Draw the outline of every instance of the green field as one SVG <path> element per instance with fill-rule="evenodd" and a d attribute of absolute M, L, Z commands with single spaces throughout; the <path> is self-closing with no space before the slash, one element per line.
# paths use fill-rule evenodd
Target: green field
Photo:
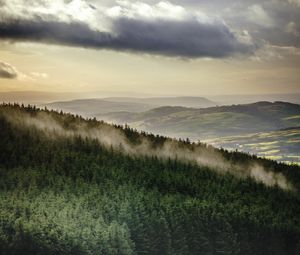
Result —
<path fill-rule="evenodd" d="M 237 150 L 257 155 L 261 157 L 265 157 L 271 159 L 283 162 L 300 164 L 300 128 L 295 128 L 291 129 L 269 132 L 264 132 L 255 134 L 218 138 L 204 141 L 218 147 L 222 147 L 231 150 Z"/>

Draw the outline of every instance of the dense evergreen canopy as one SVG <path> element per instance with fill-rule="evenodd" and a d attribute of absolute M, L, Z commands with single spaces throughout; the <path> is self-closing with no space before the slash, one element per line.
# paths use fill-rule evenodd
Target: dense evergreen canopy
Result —
<path fill-rule="evenodd" d="M 6 117 L 14 113 L 34 115 L 42 111 L 34 107 L 26 107 L 15 105 L 1 105 L 0 113 L 0 254 L 105 254 L 109 255 L 134 254 L 263 254 L 300 254 L 300 169 L 296 166 L 290 166 L 236 152 L 220 151 L 225 158 L 232 162 L 247 163 L 258 162 L 275 172 L 280 172 L 293 184 L 294 190 L 283 190 L 278 187 L 268 187 L 251 179 L 240 179 L 228 173 L 221 174 L 193 163 L 155 157 L 127 155 L 122 150 L 103 146 L 100 141 L 77 136 L 52 136 L 34 126 L 22 125 L 9 121 Z M 85 120 L 81 117 L 44 110 L 43 112 L 61 123 L 67 129 L 72 129 L 72 124 L 82 122 L 93 128 L 106 124 L 93 119 Z M 120 129 L 131 143 L 138 143 L 141 137 L 147 137 L 154 146 L 161 146 L 168 138 L 142 133 L 138 133 L 127 127 L 114 127 Z M 192 147 L 198 146 L 207 147 L 202 144 L 192 144 L 188 141 L 177 141 L 183 146 Z"/>

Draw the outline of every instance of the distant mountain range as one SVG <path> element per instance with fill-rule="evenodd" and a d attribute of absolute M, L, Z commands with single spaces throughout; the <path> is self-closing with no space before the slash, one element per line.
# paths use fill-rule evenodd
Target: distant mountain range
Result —
<path fill-rule="evenodd" d="M 3 102 L 19 103 L 30 104 L 39 104 L 56 101 L 59 100 L 66 100 L 70 99 L 70 96 L 72 99 L 72 93 L 67 94 L 65 93 L 53 93 L 49 92 L 31 91 L 15 91 L 13 92 L 0 92 L 0 101 Z"/>
<path fill-rule="evenodd" d="M 271 94 L 251 95 L 218 95 L 204 96 L 207 98 L 215 102 L 219 105 L 243 104 L 256 103 L 254 102 L 263 101 L 268 101 L 272 102 L 279 101 L 289 102 L 291 103 L 300 104 L 300 93 L 294 93 L 292 94 Z"/>
<path fill-rule="evenodd" d="M 221 98 L 231 101 L 240 100 L 251 101 L 257 97 L 245 96 L 240 98 L 232 96 L 214 97 L 215 102 L 203 97 L 114 97 L 87 99 L 77 99 L 65 102 L 62 94 L 57 93 L 62 97 L 61 101 L 50 103 L 40 103 L 39 106 L 45 106 L 49 109 L 61 110 L 86 117 L 96 117 L 102 120 L 118 124 L 126 124 L 138 130 L 179 138 L 188 138 L 194 141 L 202 140 L 220 147 L 248 152 L 278 160 L 300 163 L 299 153 L 300 149 L 299 127 L 300 123 L 300 105 L 281 101 L 271 102 L 264 101 L 248 104 L 242 104 L 222 106 L 216 106 Z M 56 94 L 30 93 L 21 93 L 6 93 L 4 101 L 13 102 L 13 98 L 19 96 L 17 102 L 24 102 L 33 98 L 37 101 L 41 99 L 48 101 L 55 98 Z M 270 149 L 263 144 L 276 141 L 276 149 Z M 297 101 L 298 95 L 292 96 L 284 95 L 292 101 Z M 75 93 L 67 96 L 79 96 Z M 260 99 L 264 96 L 256 96 Z M 80 97 L 88 96 L 84 94 Z"/>
<path fill-rule="evenodd" d="M 124 91 L 98 91 L 76 92 L 56 92 L 34 91 L 12 91 L 10 92 L 0 92 L 0 102 L 12 102 L 28 104 L 44 104 L 59 101 L 63 101 L 81 99 L 99 98 L 112 97 L 122 97 L 126 96 L 143 97 L 148 97 L 153 95 Z"/>
<path fill-rule="evenodd" d="M 209 139 L 228 136 L 270 131 L 300 126 L 300 105 L 280 101 L 272 103 L 263 101 L 251 104 L 224 106 L 218 106 L 203 108 L 199 106 L 209 105 L 213 105 L 213 102 L 201 97 L 154 98 L 149 98 L 111 97 L 103 99 L 87 99 L 57 102 L 46 104 L 47 108 L 78 114 L 87 117 L 96 117 L 105 121 L 120 124 L 127 124 L 137 129 L 161 134 L 176 137 L 184 138 L 188 137 L 194 140 L 203 139 Z M 159 106 L 164 104 L 169 106 Z M 192 107 L 198 105 L 198 108 Z"/>
<path fill-rule="evenodd" d="M 97 115 L 98 119 L 120 124 L 128 124 L 136 129 L 179 138 L 189 138 L 195 141 L 200 140 L 218 147 L 226 148 L 232 150 L 237 150 L 250 153 L 280 161 L 288 162 L 292 162 L 300 164 L 300 105 L 283 102 L 259 102 L 253 104 L 213 107 L 200 109 L 181 107 L 162 107 L 139 113 L 119 112 Z"/>
<path fill-rule="evenodd" d="M 171 94 L 167 96 L 146 94 L 142 93 L 126 91 L 97 91 L 75 92 L 54 92 L 32 91 L 14 91 L 10 92 L 0 92 L 0 102 L 15 102 L 29 104 L 43 104 L 61 101 L 96 98 L 114 102 L 130 102 L 152 104 L 156 106 L 182 106 L 198 108 L 199 107 L 207 107 L 219 105 L 245 104 L 258 102 L 259 101 L 268 101 L 272 102 L 277 101 L 282 101 L 300 104 L 300 93 L 286 94 L 272 94 L 250 95 L 213 95 L 181 96 L 179 97 Z M 199 102 L 199 98 L 203 98 L 204 102 Z"/>
<path fill-rule="evenodd" d="M 198 108 L 208 107 L 215 106 L 218 104 L 206 98 L 202 97 L 157 97 L 145 98 L 123 97 L 111 97 L 109 98 L 105 98 L 105 100 L 113 102 L 129 102 L 144 103 L 152 105 L 161 106 L 180 106 Z"/>
<path fill-rule="evenodd" d="M 185 107 L 193 107 L 197 108 L 215 106 L 215 103 L 205 98 L 201 97 L 172 97 L 150 98 L 141 98 L 119 97 L 109 97 L 111 98 L 95 99 L 85 99 L 68 101 L 56 102 L 45 105 L 52 109 L 56 109 L 78 114 L 85 116 L 96 116 L 112 112 L 118 112 L 120 111 L 135 112 L 133 113 L 147 111 L 151 109 L 163 106 L 174 106 L 179 105 Z"/>
<path fill-rule="evenodd" d="M 84 99 L 80 100 L 77 100 L 57 102 L 51 103 L 46 105 L 49 109 L 62 110 L 65 112 L 70 112 L 75 114 L 79 114 L 86 117 L 90 117 L 111 112 L 124 111 L 122 110 L 132 112 L 146 111 L 156 106 L 153 105 L 135 102 L 113 102 L 102 99 Z"/>
<path fill-rule="evenodd" d="M 117 112 L 99 115 L 97 117 L 106 121 L 122 124 L 126 123 L 135 128 L 148 131 L 176 137 L 188 137 L 194 139 L 205 139 L 224 136 L 260 132 L 281 129 L 300 125 L 300 105 L 283 102 L 259 102 L 254 104 L 214 107 L 199 109 L 180 107 L 162 107 L 139 113 L 121 112 Z"/>

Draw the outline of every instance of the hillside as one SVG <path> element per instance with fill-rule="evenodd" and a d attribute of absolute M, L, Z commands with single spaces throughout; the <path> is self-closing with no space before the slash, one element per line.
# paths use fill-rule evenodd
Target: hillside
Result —
<path fill-rule="evenodd" d="M 98 115 L 98 118 L 109 122 L 121 124 L 128 123 L 131 127 L 173 137 L 182 138 L 188 137 L 195 141 L 205 141 L 218 147 L 226 148 L 231 150 L 238 149 L 239 151 L 248 152 L 280 161 L 298 163 L 300 163 L 299 153 L 300 147 L 300 143 L 296 133 L 289 128 L 300 126 L 300 105 L 283 102 L 259 102 L 252 104 L 215 107 L 199 109 L 180 107 L 163 107 L 157 108 L 141 113 L 119 112 Z M 262 144 L 273 142 L 272 149 L 269 149 Z M 284 133 L 280 130 L 288 128 Z"/>
<path fill-rule="evenodd" d="M 204 144 L 197 144 L 144 133 L 138 133 L 127 127 L 113 126 L 102 122 L 47 110 L 39 110 L 34 107 L 20 107 L 16 105 L 1 105 L 0 112 L 0 254 L 105 254 L 109 255 L 136 254 L 262 254 L 298 254 L 300 246 L 300 167 L 290 166 L 236 152 L 215 149 Z"/>
<path fill-rule="evenodd" d="M 214 107 L 198 109 L 177 107 L 173 108 L 167 107 L 163 107 L 140 113 L 117 112 L 113 113 L 98 115 L 97 117 L 104 120 L 120 124 L 126 123 L 135 128 L 165 135 L 176 137 L 188 137 L 196 140 L 201 139 L 215 138 L 217 137 L 252 133 L 276 130 L 300 125 L 300 105 L 283 102 L 260 102 L 251 104 Z"/>

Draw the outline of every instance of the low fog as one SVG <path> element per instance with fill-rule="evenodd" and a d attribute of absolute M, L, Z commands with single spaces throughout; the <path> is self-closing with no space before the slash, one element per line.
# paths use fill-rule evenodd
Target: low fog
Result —
<path fill-rule="evenodd" d="M 130 143 L 122 130 L 110 125 L 98 125 L 94 128 L 88 127 L 87 123 L 83 121 L 72 123 L 72 127 L 67 129 L 63 127 L 61 123 L 53 118 L 50 114 L 42 111 L 37 113 L 33 116 L 28 113 L 17 111 L 3 111 L 4 115 L 9 122 L 18 126 L 24 125 L 28 127 L 34 127 L 40 130 L 53 139 L 60 137 L 74 137 L 81 136 L 82 138 L 97 139 L 100 143 L 108 148 L 112 148 L 116 150 L 120 150 L 122 153 L 134 156 L 154 156 L 163 159 L 175 159 L 186 162 L 196 163 L 200 166 L 205 166 L 219 173 L 230 173 L 239 178 L 251 178 L 268 186 L 277 186 L 285 190 L 293 190 L 293 186 L 289 183 L 283 174 L 274 172 L 264 168 L 263 166 L 257 163 L 243 165 L 236 163 L 234 164 L 224 158 L 220 152 L 211 147 L 193 146 L 192 149 L 187 146 L 182 146 L 181 143 L 174 139 L 167 139 L 162 146 L 154 148 L 148 138 L 141 138 L 140 143 L 136 144 Z"/>

